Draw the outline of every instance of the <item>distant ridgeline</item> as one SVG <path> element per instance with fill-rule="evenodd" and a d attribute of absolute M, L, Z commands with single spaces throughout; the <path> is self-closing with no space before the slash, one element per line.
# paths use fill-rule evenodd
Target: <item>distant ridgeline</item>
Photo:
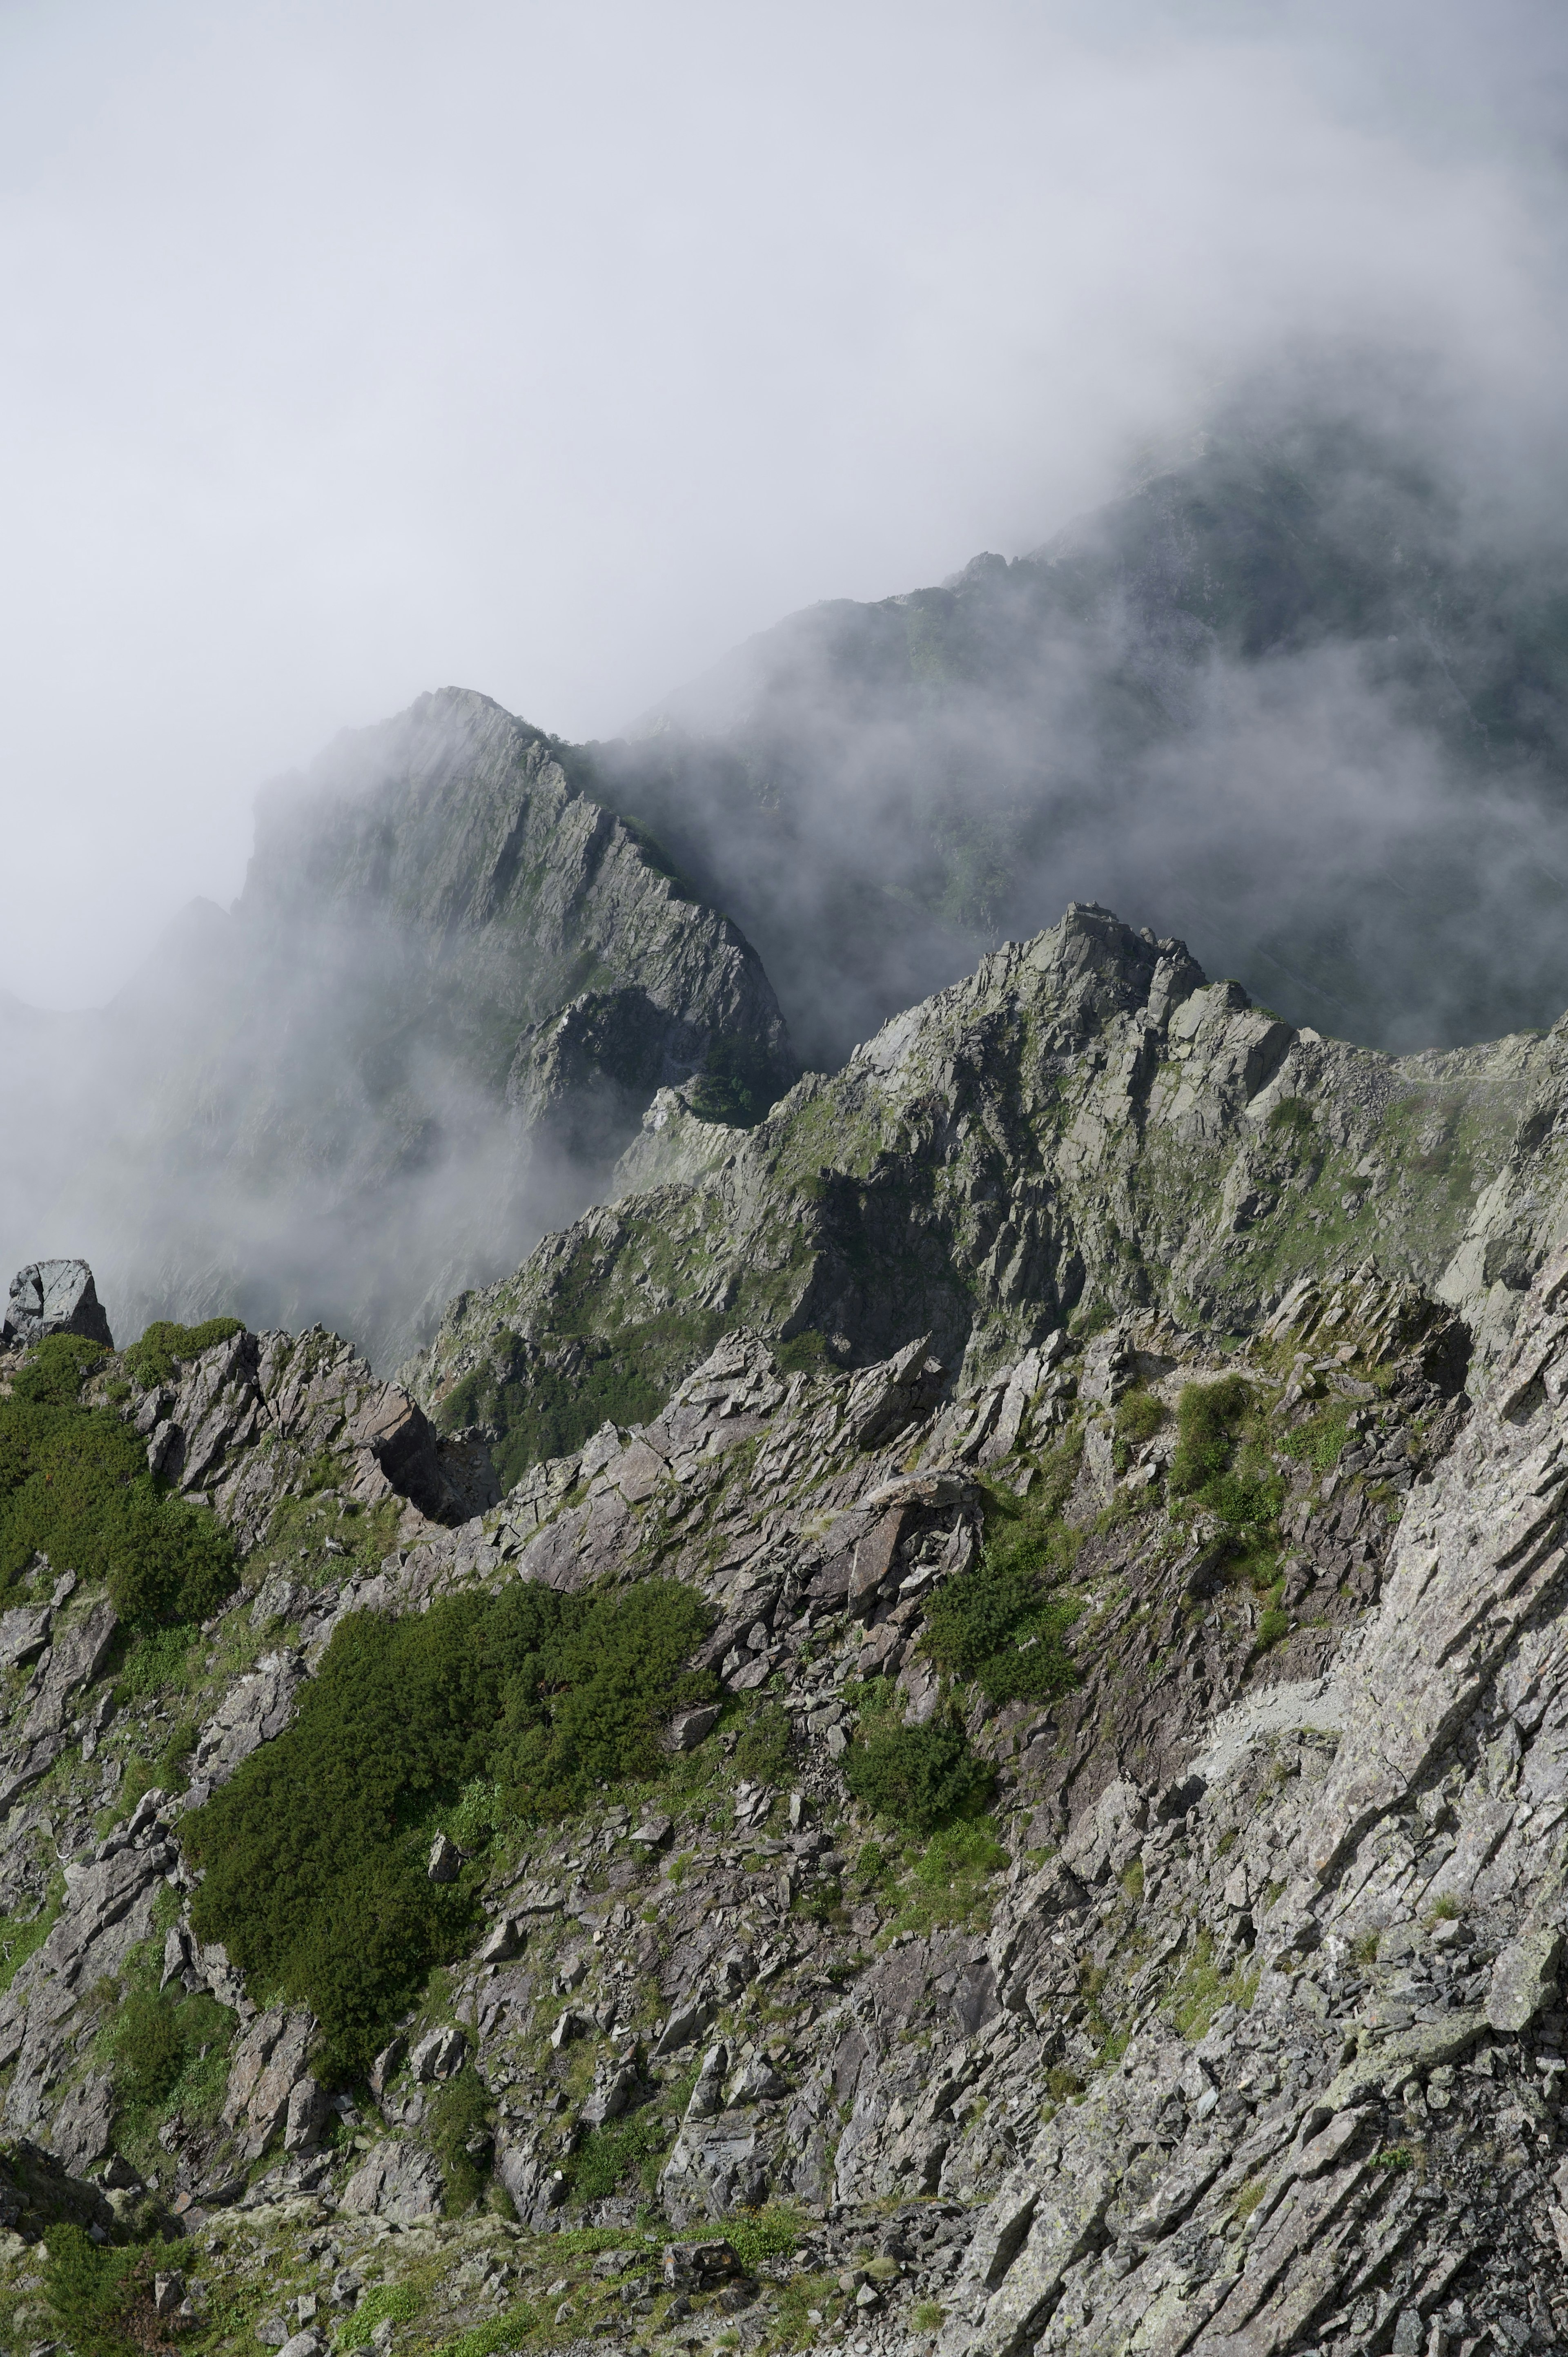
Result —
<path fill-rule="evenodd" d="M 1305 1273 L 1370 1260 L 1458 1305 L 1486 1357 L 1508 1336 L 1520 1293 L 1563 1221 L 1568 1035 L 1513 1036 L 1491 1046 L 1394 1059 L 1289 1026 L 1231 982 L 1209 983 L 1180 942 L 1136 932 L 1102 909 L 1077 906 L 1051 931 L 986 958 L 972 977 L 893 1020 L 831 1079 L 808 1075 L 760 1125 L 738 1137 L 661 1098 L 620 1169 L 627 1191 L 542 1243 L 512 1276 L 454 1300 L 433 1346 L 404 1376 L 438 1422 L 489 1428 L 503 1479 L 580 1445 L 599 1424 L 643 1421 L 725 1329 L 744 1325 L 773 1339 L 785 1366 L 869 1363 L 918 1336 L 967 1384 L 1065 1323 L 1157 1308 L 1189 1328 L 1249 1332 Z"/>

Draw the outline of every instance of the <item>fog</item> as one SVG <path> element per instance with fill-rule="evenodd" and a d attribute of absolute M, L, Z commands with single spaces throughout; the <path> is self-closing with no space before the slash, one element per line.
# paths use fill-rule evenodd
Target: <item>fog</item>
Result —
<path fill-rule="evenodd" d="M 252 1318 L 335 1322 L 390 1363 L 457 1286 L 496 1273 L 606 1185 L 608 1156 L 580 1137 L 707 1053 L 690 1005 L 650 983 L 649 1054 L 636 1064 L 605 989 L 644 990 L 645 969 L 561 934 L 562 1005 L 591 977 L 551 1136 L 529 1127 L 521 1001 L 493 1021 L 484 910 L 328 891 L 304 918 L 276 890 L 241 901 L 258 788 L 446 681 L 474 686 L 562 740 L 573 779 L 642 821 L 756 942 L 805 1058 L 830 1064 L 886 1015 L 1082 897 L 1171 932 L 1294 1017 L 1402 1049 L 1552 1018 L 1568 998 L 1568 673 L 1563 647 L 1563 23 L 1543 6 L 1416 6 L 717 5 L 195 6 L 0 11 L 0 368 L 5 897 L 0 922 L 0 1261 L 85 1251 L 117 1326 L 236 1306 Z M 467 759 L 462 729 L 384 779 L 419 798 Z M 1234 447 L 1245 461 L 1208 497 L 1208 453 Z M 961 573 L 950 597 L 866 608 Z M 732 1063 L 761 1032 L 713 1030 Z"/>
<path fill-rule="evenodd" d="M 1477 467 L 1506 499 L 1529 477 L 1560 377 L 1562 17 L 1546 7 L 983 5 L 42 5 L 0 11 L 0 423 L 5 445 L 0 738 L 7 866 L 0 985 L 44 1006 L 91 1006 L 120 985 L 187 899 L 239 889 L 255 787 L 331 737 L 456 679 L 567 737 L 603 736 L 781 614 L 822 597 L 876 597 L 944 576 L 983 547 L 1017 555 L 1114 490 L 1130 465 L 1179 448 L 1227 385 L 1289 342 L 1379 339 L 1437 356 Z"/>

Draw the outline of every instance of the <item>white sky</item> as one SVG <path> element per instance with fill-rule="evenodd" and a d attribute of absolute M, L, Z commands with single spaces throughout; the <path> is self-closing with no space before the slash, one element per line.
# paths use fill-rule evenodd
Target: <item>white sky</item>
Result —
<path fill-rule="evenodd" d="M 1549 5 L 1121 5 L 902 0 L 460 0 L 227 5 L 0 0 L 0 985 L 42 1005 L 85 1005 L 113 989 L 192 893 L 231 899 L 242 878 L 254 787 L 330 737 L 449 681 L 478 687 L 564 735 L 607 733 L 756 629 L 819 597 L 873 597 L 940 578 L 984 546 L 1015 554 L 1104 495 L 1141 445 L 1179 434 L 1230 375 L 1294 337 L 1385 335 L 1433 343 L 1503 393 L 1553 382 L 1565 27 Z"/>

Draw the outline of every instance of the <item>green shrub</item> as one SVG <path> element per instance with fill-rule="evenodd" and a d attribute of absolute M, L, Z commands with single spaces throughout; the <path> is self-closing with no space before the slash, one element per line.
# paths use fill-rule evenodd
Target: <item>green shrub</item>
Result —
<path fill-rule="evenodd" d="M 767 1703 L 752 1716 L 740 1737 L 734 1756 L 734 1766 L 740 1776 L 760 1783 L 780 1783 L 789 1772 L 790 1732 L 789 1716 L 782 1705 L 776 1701 Z"/>
<path fill-rule="evenodd" d="M 957 1819 L 980 1813 L 994 1791 L 994 1770 L 974 1754 L 957 1714 L 919 1726 L 875 1725 L 869 1734 L 863 1730 L 844 1757 L 846 1780 L 854 1796 L 879 1815 L 925 1836 Z"/>
<path fill-rule="evenodd" d="M 990 1882 L 1010 1862 L 1009 1854 L 997 1838 L 994 1824 L 989 1817 L 962 1819 L 940 1830 L 931 1838 L 905 1886 L 898 1921 L 902 1927 L 927 1932 L 944 1924 L 963 1921 L 987 1903 Z"/>
<path fill-rule="evenodd" d="M 435 1964 L 460 1953 L 476 1923 L 467 1884 L 433 1885 L 424 1870 L 431 1824 L 477 1781 L 496 1787 L 505 1813 L 535 1824 L 582 1807 L 600 1783 L 658 1775 L 666 1763 L 658 1738 L 662 1717 L 714 1691 L 713 1677 L 683 1668 L 714 1617 L 701 1597 L 671 1581 L 645 1580 L 623 1590 L 565 1597 L 537 1584 L 515 1582 L 496 1597 L 476 1592 L 440 1599 L 425 1613 L 392 1620 L 360 1613 L 341 1622 L 288 1730 L 248 1759 L 230 1783 L 182 1822 L 188 1856 L 207 1871 L 192 1911 L 199 1938 L 221 1941 L 257 1990 L 308 2005 L 323 2025 L 334 2071 L 362 2069 Z"/>
<path fill-rule="evenodd" d="M 799 2245 L 807 2226 L 802 2215 L 787 2206 L 769 2204 L 756 2212 L 740 2214 L 725 2222 L 724 2233 L 746 2273 L 754 2274 L 768 2262 L 790 2255 Z"/>
<path fill-rule="evenodd" d="M 215 2050 L 225 2051 L 233 2026 L 233 2017 L 211 1996 L 199 1993 L 187 1996 L 134 1988 L 123 2001 L 109 2035 L 109 2060 L 117 2099 L 122 2106 L 155 2112 L 168 2104 L 199 2064 Z"/>
<path fill-rule="evenodd" d="M 94 2244 L 83 2229 L 64 2221 L 48 2230 L 43 2280 L 44 2296 L 70 2346 L 82 2357 L 117 2357 L 136 2348 L 129 2331 L 129 2317 L 150 2272 L 148 2255 L 136 2249 Z"/>
<path fill-rule="evenodd" d="M 0 1587 L 16 1577 L 38 1549 L 86 1577 L 103 1579 L 120 1617 L 145 1629 L 166 1621 L 198 1621 L 207 1617 L 238 1582 L 234 1541 L 212 1514 L 178 1498 L 165 1496 L 147 1471 L 145 1443 L 110 1409 L 84 1407 L 78 1396 L 84 1372 L 102 1352 L 74 1337 L 55 1336 L 42 1343 L 0 1405 Z"/>
<path fill-rule="evenodd" d="M 1259 1648 L 1265 1650 L 1282 1641 L 1289 1635 L 1291 1624 L 1288 1613 L 1276 1605 L 1265 1610 L 1261 1618 L 1258 1634 Z"/>
<path fill-rule="evenodd" d="M 1348 1403 L 1335 1400 L 1304 1420 L 1283 1436 L 1282 1445 L 1287 1453 L 1301 1461 L 1310 1462 L 1319 1472 L 1332 1469 L 1350 1437 L 1350 1418 L 1354 1411 Z"/>
<path fill-rule="evenodd" d="M 172 1382 L 177 1362 L 193 1360 L 207 1350 L 245 1330 L 242 1320 L 231 1317 L 217 1317 L 191 1328 L 164 1319 L 150 1324 L 139 1340 L 124 1352 L 124 1361 L 128 1372 L 146 1389 Z"/>
<path fill-rule="evenodd" d="M 1251 1409 L 1253 1390 L 1242 1376 L 1232 1373 L 1209 1383 L 1187 1385 L 1181 1393 L 1177 1406 L 1178 1439 L 1169 1481 L 1173 1495 L 1197 1495 L 1229 1468 L 1236 1441 Z"/>
<path fill-rule="evenodd" d="M 649 2109 L 639 2109 L 589 2131 L 564 2168 L 572 2196 L 583 2203 L 604 2200 L 626 2180 L 655 2170 L 666 2147 L 657 2116 Z"/>
<path fill-rule="evenodd" d="M 1266 1125 L 1270 1133 L 1290 1138 L 1304 1140 L 1315 1132 L 1316 1125 L 1315 1116 L 1309 1104 L 1298 1096 L 1280 1099 L 1271 1110 Z"/>
<path fill-rule="evenodd" d="M 1079 1683 L 1079 1673 L 1065 1642 L 1066 1633 L 1082 1610 L 1078 1600 L 1049 1588 L 1048 1534 L 1031 1517 L 1003 1527 L 972 1569 L 950 1579 L 928 1600 L 924 1649 L 938 1664 L 956 1677 L 975 1682 L 992 1702 L 1048 1698 L 1069 1691 Z"/>
<path fill-rule="evenodd" d="M 1166 1411 L 1162 1402 L 1151 1392 L 1134 1388 L 1123 1394 L 1115 1409 L 1113 1419 L 1114 1437 L 1113 1452 L 1117 1472 L 1124 1474 L 1133 1450 L 1153 1437 L 1166 1420 Z"/>
<path fill-rule="evenodd" d="M 1173 1498 L 1187 1496 L 1214 1513 L 1231 1534 L 1238 1550 L 1269 1543 L 1283 1501 L 1283 1488 L 1251 1426 L 1256 1402 L 1253 1386 L 1237 1373 L 1209 1383 L 1187 1386 L 1178 1401 L 1178 1441 L 1168 1483 Z"/>
<path fill-rule="evenodd" d="M 410 2322 L 418 2315 L 421 2305 L 420 2297 L 409 2285 L 400 2283 L 372 2287 L 362 2294 L 351 2316 L 338 2327 L 334 2341 L 337 2350 L 343 2352 L 370 2347 L 377 2326 L 385 2321 L 400 2324 Z"/>
<path fill-rule="evenodd" d="M 473 2327 L 456 2338 L 438 2344 L 433 2357 L 498 2357 L 498 2352 L 510 2352 L 519 2349 L 527 2338 L 543 2320 L 543 2313 L 522 2302 L 503 2316 Z"/>
<path fill-rule="evenodd" d="M 74 1335 L 59 1334 L 44 1338 L 13 1383 L 12 1399 L 35 1406 L 66 1408 L 75 1405 L 86 1375 L 106 1357 L 102 1345 Z"/>
<path fill-rule="evenodd" d="M 489 2141 L 488 2094 L 472 2062 L 468 2062 L 439 2089 L 429 2131 L 431 2146 L 443 2165 L 446 2178 L 446 2212 L 451 2216 L 473 2207 L 482 2190 L 489 2160 L 469 2149 L 471 2144 Z"/>

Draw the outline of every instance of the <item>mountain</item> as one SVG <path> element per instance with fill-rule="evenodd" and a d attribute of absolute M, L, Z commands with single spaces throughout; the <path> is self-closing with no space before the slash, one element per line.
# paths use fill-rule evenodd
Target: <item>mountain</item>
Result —
<path fill-rule="evenodd" d="M 1014 563 L 986 554 L 946 584 L 865 604 L 836 599 L 789 618 L 587 757 L 601 797 L 639 817 L 758 947 L 807 1062 L 831 1071 L 896 1010 L 956 979 L 1004 938 L 1033 935 L 1069 899 L 1098 900 L 1188 940 L 1208 970 L 1236 974 L 1294 1021 L 1393 1051 L 1469 1042 L 1553 1019 L 1568 998 L 1563 879 L 1568 877 L 1568 668 L 1563 556 L 1546 486 L 1527 520 L 1478 492 L 1436 438 L 1399 419 L 1373 427 L 1326 395 L 1306 407 L 1251 400 L 1219 420 L 1196 454 Z"/>
<path fill-rule="evenodd" d="M 77 2349 L 492 2351 L 853 2345 L 858 2357 L 1225 2356 L 1561 2345 L 1563 1940 L 1567 1289 L 1554 1140 L 1564 1126 L 1560 1033 L 1399 1060 L 1293 1028 L 1101 909 L 1080 909 L 887 1027 L 834 1079 L 807 1078 L 754 1130 L 724 1131 L 662 1091 L 626 1162 L 630 1191 L 540 1247 L 510 1290 L 456 1305 L 420 1376 L 427 1402 L 482 1408 L 523 1469 L 498 1481 L 485 1429 L 448 1429 L 332 1336 L 161 1325 L 118 1351 L 83 1325 L 91 1271 L 17 1280 L 27 1313 L 0 1361 L 0 1905 L 1 2294 L 12 2339 Z M 543 1403 L 532 1425 L 495 1386 L 503 1314 Z"/>
<path fill-rule="evenodd" d="M 741 1135 L 701 1122 L 673 1094 L 658 1098 L 620 1169 L 627 1191 L 543 1242 L 516 1273 L 451 1303 L 427 1352 L 403 1375 L 429 1410 L 459 1426 L 484 1423 L 509 1480 L 533 1458 L 579 1447 L 600 1419 L 641 1419 L 736 1322 L 770 1337 L 789 1364 L 865 1364 L 925 1334 L 941 1359 L 972 1382 L 1066 1323 L 1155 1309 L 1196 1330 L 1251 1332 L 1301 1275 L 1368 1258 L 1455 1304 L 1487 1354 L 1506 1340 L 1519 1295 L 1563 1220 L 1562 1135 L 1568 1088 L 1564 1027 L 1478 1047 L 1393 1059 L 1286 1025 L 1231 982 L 1209 983 L 1182 942 L 1138 933 L 1102 909 L 1075 906 L 1051 931 L 992 953 L 969 979 L 894 1018 L 833 1076 L 807 1075 L 759 1125 Z"/>
<path fill-rule="evenodd" d="M 658 1088 L 687 1082 L 693 1103 L 721 1122 L 754 1119 L 797 1072 L 779 1008 L 755 954 L 735 926 L 698 898 L 636 825 L 604 810 L 570 782 L 553 744 L 480 695 L 449 689 L 388 723 L 342 737 L 306 774 L 267 791 L 244 888 L 231 911 L 198 904 L 116 1002 L 98 1017 L 45 1020 L 14 1009 L 3 1028 L 8 1101 L 30 1111 L 13 1138 L 9 1215 L 84 1236 L 106 1271 L 109 1309 L 121 1325 L 238 1308 L 257 1321 L 331 1318 L 383 1361 L 408 1351 L 459 1286 L 512 1265 L 537 1235 L 591 1200 Z"/>

